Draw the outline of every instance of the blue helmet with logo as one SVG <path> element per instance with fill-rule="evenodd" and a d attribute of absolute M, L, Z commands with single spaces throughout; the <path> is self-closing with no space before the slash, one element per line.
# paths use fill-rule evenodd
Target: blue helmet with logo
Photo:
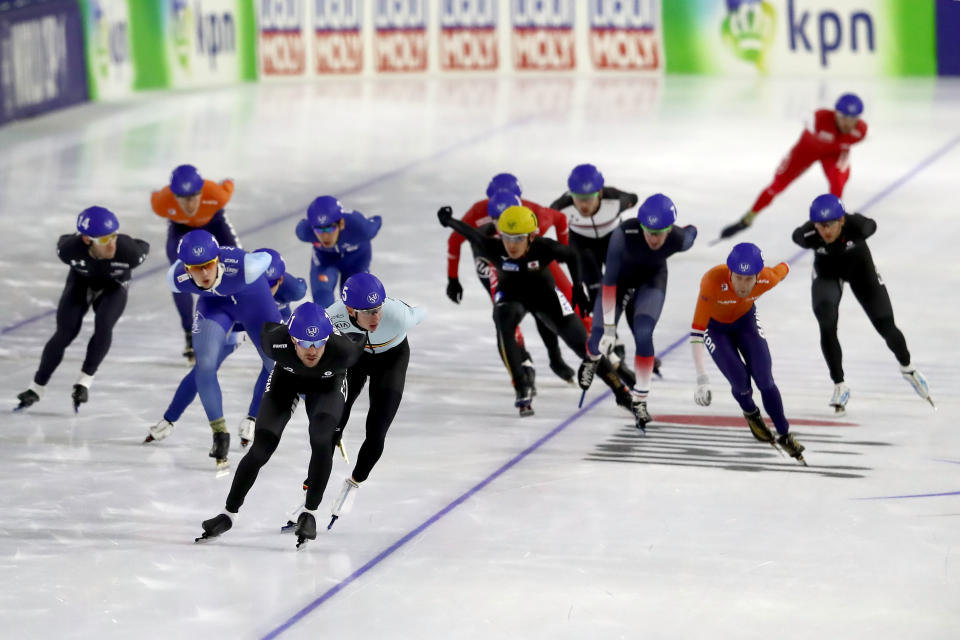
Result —
<path fill-rule="evenodd" d="M 670 198 L 662 194 L 658 193 L 647 198 L 639 208 L 637 216 L 641 226 L 650 231 L 659 231 L 667 229 L 675 223 L 677 218 L 677 213 L 676 206 Z"/>
<path fill-rule="evenodd" d="M 835 110 L 846 116 L 859 116 L 862 114 L 864 107 L 862 100 L 856 94 L 850 93 L 845 93 L 839 97 L 835 105 Z"/>
<path fill-rule="evenodd" d="M 178 166 L 174 169 L 171 175 L 170 186 L 171 191 L 177 196 L 189 196 L 202 191 L 204 184 L 204 180 L 195 166 L 187 164 Z"/>
<path fill-rule="evenodd" d="M 107 236 L 118 232 L 119 226 L 118 220 L 114 213 L 103 207 L 99 206 L 93 206 L 84 210 L 78 215 L 77 224 L 77 230 L 82 234 L 94 238 Z"/>
<path fill-rule="evenodd" d="M 487 206 L 487 214 L 493 219 L 497 221 L 504 210 L 512 206 L 521 206 L 522 202 L 520 198 L 512 192 L 506 191 L 498 191 L 489 198 Z"/>
<path fill-rule="evenodd" d="M 371 273 L 358 273 L 348 278 L 343 284 L 341 292 L 341 300 L 346 306 L 356 309 L 370 309 L 381 306 L 385 299 L 385 290 L 380 280 Z"/>
<path fill-rule="evenodd" d="M 604 185 L 604 180 L 603 176 L 595 166 L 591 164 L 582 164 L 575 167 L 568 178 L 567 185 L 571 194 L 578 195 L 589 195 L 600 191 Z"/>
<path fill-rule="evenodd" d="M 741 243 L 735 245 L 728 256 L 726 263 L 731 272 L 742 275 L 757 275 L 764 268 L 764 262 L 761 250 L 755 245 L 751 243 Z"/>
<path fill-rule="evenodd" d="M 271 262 L 264 274 L 272 287 L 285 273 L 285 262 L 282 256 L 276 250 L 268 248 L 259 248 L 255 252 L 265 253 L 271 256 Z"/>
<path fill-rule="evenodd" d="M 299 341 L 305 341 L 313 343 L 317 346 L 324 344 L 333 331 L 333 326 L 323 307 L 313 302 L 303 302 L 292 314 L 287 323 L 288 332 L 291 337 Z"/>
<path fill-rule="evenodd" d="M 518 197 L 522 195 L 522 188 L 517 177 L 509 173 L 501 173 L 494 176 L 489 183 L 487 187 L 486 194 L 489 199 L 492 195 L 499 191 L 507 191 L 512 193 Z"/>
<path fill-rule="evenodd" d="M 177 251 L 177 256 L 184 264 L 189 266 L 205 264 L 219 257 L 220 246 L 215 238 L 210 232 L 200 229 L 195 229 L 185 234 L 180 240 Z"/>
<path fill-rule="evenodd" d="M 810 220 L 814 222 L 827 222 L 840 219 L 847 214 L 841 201 L 837 196 L 830 194 L 823 194 L 814 199 L 810 207 Z"/>
<path fill-rule="evenodd" d="M 342 205 L 338 199 L 332 196 L 320 196 L 312 201 L 307 210 L 307 218 L 312 227 L 328 227 L 337 224 L 343 217 L 343 210 Z"/>

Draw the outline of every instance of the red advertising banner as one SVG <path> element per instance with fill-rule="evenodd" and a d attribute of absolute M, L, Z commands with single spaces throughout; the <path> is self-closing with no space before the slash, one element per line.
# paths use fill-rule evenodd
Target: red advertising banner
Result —
<path fill-rule="evenodd" d="M 271 0 L 262 0 L 260 8 L 260 48 L 261 68 L 264 75 L 302 75 L 306 72 L 307 53 L 304 14 L 305 0 L 289 0 L 282 2 Z"/>
<path fill-rule="evenodd" d="M 374 56 L 376 71 L 381 72 L 425 71 L 427 67 L 428 43 L 426 33 L 426 0 L 392 0 L 388 2 L 376 2 L 374 12 Z"/>
<path fill-rule="evenodd" d="M 339 73 L 360 73 L 363 69 L 363 43 L 361 34 L 362 20 L 362 0 L 313 0 L 314 60 L 316 72 L 320 74 Z"/>
<path fill-rule="evenodd" d="M 494 70 L 498 68 L 499 62 L 496 32 L 497 22 L 497 0 L 459 0 L 442 2 L 440 9 L 439 58 L 441 70 Z"/>
<path fill-rule="evenodd" d="M 574 0 L 511 0 L 512 39 L 514 66 L 520 70 L 573 70 L 576 65 L 574 25 Z"/>
<path fill-rule="evenodd" d="M 660 0 L 635 0 L 631 3 L 618 0 L 593 0 L 589 5 L 589 47 L 591 60 L 594 68 L 604 70 L 656 70 L 661 66 L 660 51 L 661 35 L 658 28 Z"/>

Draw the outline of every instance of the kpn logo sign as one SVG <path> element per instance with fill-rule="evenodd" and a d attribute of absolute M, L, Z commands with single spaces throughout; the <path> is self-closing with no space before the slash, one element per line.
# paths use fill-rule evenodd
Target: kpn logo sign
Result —
<path fill-rule="evenodd" d="M 768 0 L 724 0 L 724 16 L 720 30 L 725 46 L 739 59 L 754 66 L 761 72 L 820 72 L 836 69 L 849 73 L 867 72 L 876 69 L 876 24 L 884 4 L 878 0 L 785 0 L 774 4 Z"/>
<path fill-rule="evenodd" d="M 377 71 L 386 72 L 411 71 L 424 71 L 427 67 L 427 43 L 426 28 L 428 0 L 374 0 L 374 58 Z"/>
<path fill-rule="evenodd" d="M 306 40 L 304 32 L 306 0 L 261 0 L 259 16 L 260 32 L 260 53 L 262 70 L 265 75 L 302 75 L 306 69 Z"/>
<path fill-rule="evenodd" d="M 311 0 L 313 5 L 314 46 L 315 52 L 315 68 L 318 73 L 359 73 L 363 66 L 363 45 L 361 33 L 363 0 Z"/>
<path fill-rule="evenodd" d="M 226 56 L 235 64 L 237 47 L 235 1 L 227 0 L 172 0 L 170 7 L 172 46 L 175 60 L 185 72 L 200 70 L 191 68 L 192 58 L 196 57 L 198 61 L 204 60 L 211 74 L 216 74 L 222 57 Z"/>
<path fill-rule="evenodd" d="M 440 14 L 439 55 L 441 68 L 445 70 L 495 70 L 498 66 L 498 52 L 496 34 L 498 0 L 441 0 L 440 5 Z"/>
<path fill-rule="evenodd" d="M 575 69 L 574 0 L 511 0 L 511 16 L 513 32 L 513 48 L 514 66 L 518 69 L 543 70 L 570 70 Z"/>
<path fill-rule="evenodd" d="M 589 43 L 591 60 L 595 69 L 634 70 L 657 70 L 660 66 L 659 0 L 594 0 L 589 3 Z"/>

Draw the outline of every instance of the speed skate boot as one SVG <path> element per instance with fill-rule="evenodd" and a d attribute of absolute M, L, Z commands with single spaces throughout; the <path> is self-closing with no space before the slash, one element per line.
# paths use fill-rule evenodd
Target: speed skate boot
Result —
<path fill-rule="evenodd" d="M 297 536 L 297 541 L 296 548 L 301 549 L 307 541 L 316 539 L 316 520 L 314 514 L 305 510 L 299 515 L 296 528 L 294 532 Z"/>
<path fill-rule="evenodd" d="M 919 396 L 928 401 L 935 409 L 935 405 L 930 394 L 928 384 L 924 376 L 916 368 L 911 365 L 899 367 L 904 378 L 908 381 Z"/>
<path fill-rule="evenodd" d="M 845 415 L 845 407 L 850 397 L 850 391 L 843 381 L 835 384 L 834 390 L 829 405 L 834 408 L 835 416 L 841 416 Z"/>
<path fill-rule="evenodd" d="M 532 391 L 530 387 L 520 382 L 518 382 L 515 388 L 516 398 L 515 405 L 519 410 L 519 414 L 521 417 L 525 417 L 533 415 L 534 411 L 532 407 Z"/>
<path fill-rule="evenodd" d="M 759 408 L 750 413 L 744 412 L 744 416 L 754 438 L 761 442 L 768 443 L 773 445 L 775 441 L 774 435 L 766 424 L 762 417 Z"/>
<path fill-rule="evenodd" d="M 89 396 L 88 391 L 88 387 L 81 384 L 74 384 L 71 396 L 75 413 L 78 413 L 79 407 L 82 404 L 88 402 Z"/>
<path fill-rule="evenodd" d="M 757 216 L 757 214 L 751 211 L 747 211 L 737 222 L 723 228 L 720 234 L 720 239 L 726 239 L 748 228 Z"/>
<path fill-rule="evenodd" d="M 792 434 L 788 433 L 777 436 L 777 442 L 786 453 L 797 460 L 806 467 L 807 465 L 802 453 L 805 449 L 803 445 L 797 442 Z"/>
<path fill-rule="evenodd" d="M 529 388 L 531 397 L 535 397 L 537 394 L 535 383 L 536 371 L 532 360 L 528 359 L 523 361 L 521 365 L 526 379 L 526 383 Z"/>
<path fill-rule="evenodd" d="M 233 520 L 236 514 L 231 514 L 225 511 L 210 519 L 203 521 L 202 525 L 203 533 L 200 537 L 195 538 L 196 543 L 205 542 L 222 534 L 228 531 L 232 528 Z"/>
<path fill-rule="evenodd" d="M 359 485 L 352 477 L 345 479 L 340 493 L 337 498 L 333 503 L 331 511 L 331 519 L 327 527 L 328 530 L 331 529 L 336 520 L 338 519 L 341 513 L 347 513 L 351 507 Z"/>
<path fill-rule="evenodd" d="M 636 421 L 635 425 L 641 432 L 646 433 L 645 427 L 652 419 L 647 409 L 646 394 L 632 393 L 632 410 Z"/>
<path fill-rule="evenodd" d="M 162 440 L 169 436 L 174 431 L 174 423 L 171 422 L 165 419 L 161 419 L 157 424 L 150 427 L 148 434 L 143 443 L 148 443 Z"/>
<path fill-rule="evenodd" d="M 229 468 L 229 463 L 227 459 L 229 450 L 230 436 L 229 432 L 213 432 L 213 443 L 208 456 L 216 459 L 217 470 L 221 471 Z"/>
<path fill-rule="evenodd" d="M 31 406 L 40 400 L 40 395 L 32 388 L 18 394 L 17 398 L 19 402 L 18 406 L 13 411 L 21 411 Z"/>
<path fill-rule="evenodd" d="M 239 435 L 242 448 L 246 448 L 254 439 L 255 423 L 255 417 L 248 416 L 242 419 L 238 429 L 238 435 Z"/>

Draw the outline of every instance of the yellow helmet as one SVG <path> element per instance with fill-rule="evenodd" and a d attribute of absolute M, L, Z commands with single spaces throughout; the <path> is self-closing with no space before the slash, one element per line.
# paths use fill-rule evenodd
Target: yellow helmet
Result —
<path fill-rule="evenodd" d="M 539 224 L 536 216 L 531 209 L 525 206 L 515 206 L 507 207 L 499 217 L 497 226 L 498 230 L 501 234 L 512 235 L 521 235 L 533 233 L 538 229 Z"/>

